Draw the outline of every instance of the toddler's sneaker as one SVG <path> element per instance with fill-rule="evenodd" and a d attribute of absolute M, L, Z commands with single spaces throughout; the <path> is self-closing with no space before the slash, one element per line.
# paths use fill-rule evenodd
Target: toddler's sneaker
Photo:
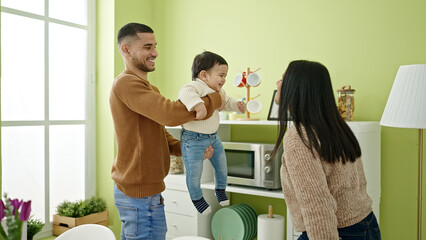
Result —
<path fill-rule="evenodd" d="M 218 201 L 221 206 L 228 206 L 230 203 L 229 198 L 228 200 L 227 196 L 225 192 L 225 189 L 215 189 L 215 193 Z"/>
<path fill-rule="evenodd" d="M 192 200 L 193 203 L 198 212 L 202 214 L 203 215 L 207 215 L 211 212 L 211 208 L 208 203 L 207 203 L 203 197 L 201 199 L 197 200 Z"/>

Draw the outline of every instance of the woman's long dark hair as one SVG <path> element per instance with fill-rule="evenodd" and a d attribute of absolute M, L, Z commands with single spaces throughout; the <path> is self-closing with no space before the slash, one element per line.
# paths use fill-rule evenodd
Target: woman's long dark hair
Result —
<path fill-rule="evenodd" d="M 274 149 L 278 149 L 282 141 L 290 118 L 303 142 L 311 151 L 312 153 L 317 152 L 321 159 L 331 163 L 340 162 L 345 163 L 348 161 L 353 162 L 361 156 L 361 150 L 358 142 L 354 134 L 342 118 L 337 109 L 333 92 L 329 73 L 326 67 L 320 63 L 303 60 L 300 60 L 291 62 L 283 76 L 282 88 L 281 89 L 278 116 L 280 124 L 278 138 Z M 306 131 L 307 140 L 305 137 L 302 128 Z"/>

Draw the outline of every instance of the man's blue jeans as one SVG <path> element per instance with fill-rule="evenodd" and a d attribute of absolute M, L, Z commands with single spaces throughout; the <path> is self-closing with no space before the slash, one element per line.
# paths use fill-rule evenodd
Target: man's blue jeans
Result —
<path fill-rule="evenodd" d="M 212 146 L 214 150 L 213 156 L 210 160 L 215 172 L 215 189 L 226 189 L 227 179 L 227 168 L 225 152 L 221 141 L 217 134 L 203 134 L 182 129 L 181 134 L 181 149 L 186 171 L 186 181 L 191 200 L 198 200 L 203 196 L 200 184 L 201 177 L 203 169 L 204 154 L 207 147 Z"/>
<path fill-rule="evenodd" d="M 122 223 L 121 230 L 121 240 L 165 240 L 165 236 L 167 229 L 164 208 L 164 202 L 161 194 L 158 194 L 143 198 L 135 198 L 127 196 L 117 188 L 116 184 L 114 184 L 114 193 L 115 203 L 119 213 L 119 217 Z"/>

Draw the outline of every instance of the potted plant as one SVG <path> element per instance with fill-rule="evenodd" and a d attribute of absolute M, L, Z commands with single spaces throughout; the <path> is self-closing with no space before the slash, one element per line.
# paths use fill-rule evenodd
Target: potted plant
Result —
<path fill-rule="evenodd" d="M 34 216 L 31 216 L 29 220 L 27 222 L 27 240 L 32 240 L 35 234 L 36 234 L 41 231 L 45 224 L 39 219 L 35 219 Z"/>
<path fill-rule="evenodd" d="M 68 201 L 64 201 L 57 206 L 57 214 L 53 215 L 53 235 L 57 236 L 66 231 L 76 226 L 86 224 L 98 224 L 108 226 L 108 214 L 106 210 L 106 202 L 101 198 L 95 196 L 85 200 L 81 200 L 73 202 Z"/>

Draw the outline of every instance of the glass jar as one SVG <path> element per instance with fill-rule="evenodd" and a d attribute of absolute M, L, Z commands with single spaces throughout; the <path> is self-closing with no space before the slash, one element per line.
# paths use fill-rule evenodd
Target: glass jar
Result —
<path fill-rule="evenodd" d="M 170 157 L 170 164 L 169 173 L 172 174 L 181 174 L 185 171 L 183 169 L 183 165 L 182 158 L 181 157 L 171 156 Z"/>
<path fill-rule="evenodd" d="M 355 90 L 351 89 L 351 85 L 347 85 L 342 87 L 342 88 L 337 90 L 338 94 L 338 110 L 342 118 L 346 121 L 354 121 L 354 112 L 355 108 L 354 95 Z"/>

